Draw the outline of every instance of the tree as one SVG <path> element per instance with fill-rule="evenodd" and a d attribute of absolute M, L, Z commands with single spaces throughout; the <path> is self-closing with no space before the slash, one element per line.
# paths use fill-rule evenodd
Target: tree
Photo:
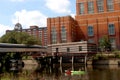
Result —
<path fill-rule="evenodd" d="M 99 42 L 99 46 L 101 50 L 106 51 L 110 50 L 109 51 L 112 49 L 111 48 L 111 44 L 109 38 L 107 36 L 103 36 L 100 40 Z"/>
<path fill-rule="evenodd" d="M 19 32 L 13 31 L 11 32 L 10 32 L 4 35 L 0 38 L 0 42 L 3 43 L 7 43 L 20 44 L 32 45 L 36 44 L 40 45 L 41 43 L 40 39 L 30 35 L 28 33 L 24 32 Z"/>

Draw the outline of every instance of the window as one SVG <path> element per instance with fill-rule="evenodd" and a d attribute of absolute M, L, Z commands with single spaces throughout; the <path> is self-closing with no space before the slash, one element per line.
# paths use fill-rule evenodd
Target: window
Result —
<path fill-rule="evenodd" d="M 104 10 L 103 5 L 104 7 L 104 1 L 102 0 L 97 0 L 97 2 L 98 12 L 103 12 Z"/>
<path fill-rule="evenodd" d="M 67 48 L 67 52 L 70 52 L 70 48 Z"/>
<path fill-rule="evenodd" d="M 64 26 L 62 26 L 61 29 L 61 41 L 62 43 L 67 41 L 66 36 L 66 30 Z"/>
<path fill-rule="evenodd" d="M 111 37 L 110 40 L 111 46 L 112 48 L 116 48 L 116 42 L 114 37 Z"/>
<path fill-rule="evenodd" d="M 80 4 L 80 14 L 84 14 L 84 3 L 80 3 L 79 6 Z"/>
<path fill-rule="evenodd" d="M 113 1 L 114 0 L 107 0 L 107 7 L 108 11 L 113 11 L 114 10 Z"/>
<path fill-rule="evenodd" d="M 33 34 L 31 35 L 36 36 L 37 36 L 37 34 L 36 29 L 34 29 L 32 30 Z"/>
<path fill-rule="evenodd" d="M 88 4 L 88 13 L 94 13 L 94 6 L 93 1 L 89 1 Z"/>
<path fill-rule="evenodd" d="M 109 23 L 108 28 L 109 35 L 115 35 L 115 29 L 114 24 L 110 24 Z"/>
<path fill-rule="evenodd" d="M 94 43 L 94 39 L 88 39 L 88 43 Z"/>
<path fill-rule="evenodd" d="M 39 31 L 39 36 L 42 42 L 42 31 Z"/>
<path fill-rule="evenodd" d="M 56 52 L 59 52 L 59 50 L 60 49 L 56 48 Z"/>
<path fill-rule="evenodd" d="M 88 36 L 93 36 L 94 34 L 93 30 L 93 26 L 88 26 Z"/>
<path fill-rule="evenodd" d="M 79 51 L 82 51 L 82 46 L 79 46 Z"/>
<path fill-rule="evenodd" d="M 52 44 L 58 43 L 57 42 L 57 35 L 56 28 L 54 27 L 52 27 L 51 35 L 52 37 Z"/>

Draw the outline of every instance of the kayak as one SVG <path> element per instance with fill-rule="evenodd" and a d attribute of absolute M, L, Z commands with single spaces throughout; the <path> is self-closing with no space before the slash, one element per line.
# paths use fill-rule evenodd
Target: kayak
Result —
<path fill-rule="evenodd" d="M 75 71 L 65 70 L 65 74 L 68 75 L 80 75 L 85 74 L 85 71 Z"/>

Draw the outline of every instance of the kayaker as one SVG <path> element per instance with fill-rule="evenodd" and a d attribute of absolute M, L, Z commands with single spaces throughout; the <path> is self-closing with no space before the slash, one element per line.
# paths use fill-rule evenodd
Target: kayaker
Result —
<path fill-rule="evenodd" d="M 71 70 L 65 70 L 65 74 L 70 75 L 71 75 Z"/>

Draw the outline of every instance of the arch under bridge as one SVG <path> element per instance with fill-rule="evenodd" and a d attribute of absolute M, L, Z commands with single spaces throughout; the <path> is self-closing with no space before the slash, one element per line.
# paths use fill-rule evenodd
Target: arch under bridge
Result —
<path fill-rule="evenodd" d="M 32 56 L 34 59 L 34 56 L 39 55 L 39 57 L 44 55 L 42 54 L 47 54 L 47 47 L 38 45 L 32 45 L 18 44 L 3 43 L 0 43 L 0 63 L 1 65 L 5 65 L 10 66 L 11 62 L 14 62 L 12 63 L 16 62 L 16 64 L 22 64 L 22 59 L 23 55 L 27 60 L 27 56 Z M 4 62 L 5 60 L 5 64 Z"/>

